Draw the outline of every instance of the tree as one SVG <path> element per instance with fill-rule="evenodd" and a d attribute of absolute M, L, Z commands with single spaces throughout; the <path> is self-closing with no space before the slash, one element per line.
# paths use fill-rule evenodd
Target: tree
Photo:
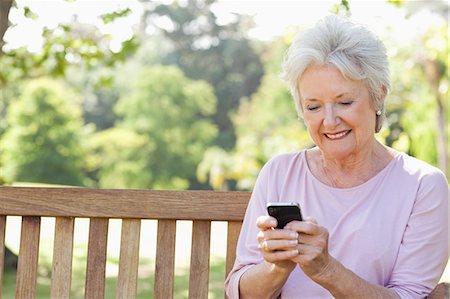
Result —
<path fill-rule="evenodd" d="M 117 123 L 119 136 L 113 137 L 112 132 L 104 132 L 102 138 L 104 142 L 99 141 L 94 148 L 98 148 L 99 156 L 111 157 L 117 155 L 110 161 L 105 164 L 101 163 L 98 172 L 101 185 L 106 187 L 113 182 L 112 178 L 116 175 L 120 186 L 140 188 L 169 188 L 184 189 L 196 183 L 196 168 L 205 151 L 217 134 L 217 127 L 210 121 L 210 117 L 216 110 L 216 99 L 212 89 L 205 81 L 194 81 L 186 78 L 180 70 L 173 66 L 143 67 L 129 93 L 121 97 L 116 107 L 116 112 L 122 120 Z M 108 145 L 106 140 L 117 139 Z"/>
<path fill-rule="evenodd" d="M 144 26 L 151 25 L 159 28 L 165 37 L 172 44 L 172 51 L 163 59 L 166 64 L 174 64 L 181 68 L 187 77 L 197 80 L 204 80 L 210 83 L 218 100 L 216 112 L 213 116 L 213 121 L 218 125 L 219 131 L 215 144 L 226 149 L 232 148 L 235 141 L 235 133 L 229 114 L 237 110 L 240 103 L 241 98 L 249 96 L 257 90 L 264 71 L 258 54 L 255 47 L 245 35 L 251 25 L 251 20 L 247 17 L 236 14 L 236 20 L 226 25 L 220 25 L 212 9 L 214 1 L 209 0 L 195 1 L 191 0 L 184 3 L 176 1 L 170 4 L 149 4 L 145 2 L 146 8 L 143 18 Z"/>
<path fill-rule="evenodd" d="M 389 44 L 388 48 L 395 54 L 391 58 L 391 67 L 393 86 L 393 90 L 388 100 L 388 126 L 386 139 L 388 145 L 391 145 L 416 157 L 437 166 L 448 175 L 450 171 L 449 166 L 449 150 L 448 143 L 450 131 L 449 122 L 449 105 L 448 100 L 449 96 L 448 81 L 449 71 L 448 51 L 448 20 L 443 17 L 439 26 L 431 26 L 425 32 L 419 33 L 409 45 L 400 46 L 396 43 Z M 448 10 L 448 4 L 436 2 L 425 4 L 433 7 L 425 7 L 429 11 L 435 11 L 434 15 L 438 16 L 440 11 Z M 414 5 L 410 10 L 412 14 L 411 18 L 417 17 L 418 7 Z"/>
<path fill-rule="evenodd" d="M 122 61 L 137 49 L 137 41 L 134 35 L 128 40 L 123 41 L 119 51 L 112 51 L 110 45 L 111 41 L 108 35 L 100 33 L 94 26 L 81 23 L 75 18 L 69 23 L 61 23 L 54 29 L 44 28 L 42 34 L 44 40 L 42 50 L 36 53 L 30 51 L 26 48 L 11 49 L 5 50 L 3 46 L 5 46 L 4 35 L 10 26 L 8 16 L 11 9 L 19 10 L 27 17 L 31 19 L 40 18 L 29 7 L 16 5 L 14 0 L 2 0 L 0 7 L 0 86 L 4 87 L 13 82 L 23 79 L 36 78 L 42 76 L 62 77 L 69 66 L 84 64 L 88 66 L 100 65 L 113 66 L 117 61 Z M 117 19 L 131 13 L 129 8 L 124 9 L 104 14 L 102 18 L 104 24 L 110 23 Z"/>
<path fill-rule="evenodd" d="M 83 185 L 82 162 L 83 155 L 80 138 L 80 133 L 82 125 L 80 110 L 77 106 L 80 97 L 63 84 L 44 79 L 40 79 L 31 82 L 24 87 L 23 93 L 19 99 L 12 104 L 8 115 L 8 127 L 2 140 L 3 153 L 2 158 L 4 175 L 10 181 L 20 181 L 75 185 Z"/>
<path fill-rule="evenodd" d="M 257 92 L 249 98 L 243 101 L 237 112 L 232 117 L 236 131 L 237 139 L 235 149 L 228 151 L 215 147 L 208 150 L 198 169 L 199 179 L 205 181 L 209 178 L 210 184 L 216 189 L 225 190 L 231 188 L 230 183 L 237 182 L 237 189 L 251 189 L 262 166 L 272 157 L 283 152 L 295 151 L 312 145 L 310 138 L 303 125 L 298 119 L 292 98 L 287 88 L 280 80 L 277 75 L 280 71 L 280 64 L 275 64 L 274 61 L 281 61 L 287 47 L 289 38 L 281 38 L 267 46 L 265 67 L 267 71 Z"/>
<path fill-rule="evenodd" d="M 98 182 L 98 186 L 102 188 L 148 188 L 154 178 L 154 174 L 148 169 L 148 161 L 155 150 L 155 144 L 145 135 L 139 134 L 129 129 L 114 127 L 109 129 L 97 132 L 90 136 L 87 147 L 89 152 L 87 156 L 87 170 L 92 180 Z"/>

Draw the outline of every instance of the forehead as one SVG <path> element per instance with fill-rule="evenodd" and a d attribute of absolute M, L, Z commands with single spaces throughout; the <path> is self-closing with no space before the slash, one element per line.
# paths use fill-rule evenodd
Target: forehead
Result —
<path fill-rule="evenodd" d="M 330 64 L 326 64 L 324 65 L 312 65 L 306 68 L 301 77 L 299 78 L 298 83 L 300 93 L 303 99 L 327 97 L 333 97 L 338 95 L 350 93 L 351 94 L 369 93 L 364 82 L 352 80 L 345 78 L 338 68 Z"/>

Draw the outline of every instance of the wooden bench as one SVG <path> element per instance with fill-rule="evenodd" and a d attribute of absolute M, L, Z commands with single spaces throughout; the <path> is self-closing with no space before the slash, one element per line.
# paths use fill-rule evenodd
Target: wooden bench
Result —
<path fill-rule="evenodd" d="M 22 216 L 21 236 L 16 281 L 16 298 L 35 298 L 38 268 L 38 255 L 41 217 L 56 217 L 51 278 L 51 298 L 70 298 L 75 218 L 90 218 L 85 290 L 85 298 L 105 298 L 105 274 L 108 227 L 109 219 L 122 219 L 120 254 L 116 298 L 132 299 L 136 297 L 137 290 L 141 220 L 148 219 L 158 220 L 155 266 L 154 297 L 164 299 L 173 298 L 176 224 L 177 220 L 193 220 L 189 284 L 189 298 L 195 299 L 208 298 L 210 257 L 210 234 L 212 221 L 226 221 L 228 224 L 225 274 L 229 273 L 234 262 L 236 244 L 250 193 L 246 192 L 180 191 L 105 190 L 78 188 L 52 188 L 0 187 L 0 297 L 1 299 L 4 265 L 6 216 Z M 448 298 L 448 285 L 440 284 L 429 298 Z"/>

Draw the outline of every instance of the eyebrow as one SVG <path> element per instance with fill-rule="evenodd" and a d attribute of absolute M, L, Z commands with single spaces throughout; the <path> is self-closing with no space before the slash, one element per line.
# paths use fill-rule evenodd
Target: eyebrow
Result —
<path fill-rule="evenodd" d="M 340 94 L 333 98 L 336 99 L 337 99 L 348 96 L 352 96 L 354 95 L 350 92 L 345 92 Z M 314 102 L 319 101 L 318 99 L 314 98 L 305 98 L 304 101 L 307 102 L 305 101 Z"/>

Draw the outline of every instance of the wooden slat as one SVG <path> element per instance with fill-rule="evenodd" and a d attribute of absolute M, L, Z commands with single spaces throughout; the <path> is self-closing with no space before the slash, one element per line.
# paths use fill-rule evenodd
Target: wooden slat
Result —
<path fill-rule="evenodd" d="M 2 298 L 2 292 L 4 267 L 5 249 L 5 240 L 6 220 L 6 216 L 0 216 L 0 299 Z"/>
<path fill-rule="evenodd" d="M 116 298 L 125 299 L 131 299 L 136 298 L 137 288 L 137 281 L 139 258 L 139 246 L 141 222 L 139 219 L 125 219 L 122 221 L 121 244 L 120 251 L 118 280 Z"/>
<path fill-rule="evenodd" d="M 158 220 L 157 241 L 156 257 L 155 272 L 155 276 L 154 299 L 160 299 L 173 298 L 174 282 L 175 247 L 176 233 L 176 220 Z"/>
<path fill-rule="evenodd" d="M 21 239 L 20 244 L 18 264 L 16 286 L 16 298 L 35 298 L 37 273 L 39 244 L 40 222 L 40 217 L 23 217 L 22 220 Z"/>
<path fill-rule="evenodd" d="M 226 263 L 225 279 L 227 277 L 231 270 L 234 264 L 236 257 L 236 249 L 239 236 L 242 224 L 242 222 L 240 221 L 230 221 L 229 223 L 228 221 L 227 240 Z M 224 299 L 228 299 L 228 295 L 227 297 L 224 290 Z"/>
<path fill-rule="evenodd" d="M 52 273 L 51 290 L 51 298 L 56 299 L 70 298 L 72 266 L 73 248 L 74 226 L 74 218 L 68 217 L 56 217 L 53 259 Z"/>
<path fill-rule="evenodd" d="M 189 299 L 208 299 L 209 275 L 210 253 L 210 243 L 211 221 L 193 221 L 192 241 L 191 262 L 190 268 L 189 289 Z"/>
<path fill-rule="evenodd" d="M 183 191 L 130 190 L 114 190 L 79 188 L 44 188 L 22 187 L 0 187 L 0 215 L 47 216 L 122 218 L 160 219 L 234 221 L 242 220 L 250 196 L 250 192 Z"/>
<path fill-rule="evenodd" d="M 243 223 L 238 221 L 228 222 L 227 243 L 226 264 L 226 276 L 228 275 L 232 268 L 234 264 L 236 256 L 236 249 L 239 236 L 242 224 Z"/>
<path fill-rule="evenodd" d="M 105 218 L 90 218 L 88 248 L 86 273 L 85 292 L 85 299 L 99 299 L 104 298 L 105 290 L 105 275 L 107 252 L 107 240 L 109 219 Z"/>

